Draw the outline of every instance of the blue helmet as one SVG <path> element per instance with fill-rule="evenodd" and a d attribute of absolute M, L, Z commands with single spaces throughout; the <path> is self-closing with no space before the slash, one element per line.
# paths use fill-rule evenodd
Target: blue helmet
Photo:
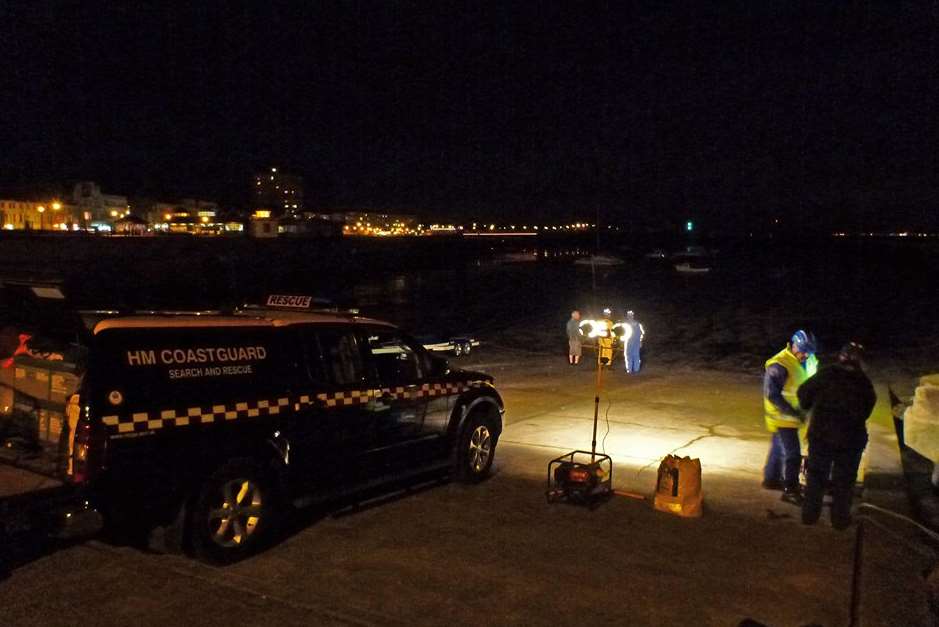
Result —
<path fill-rule="evenodd" d="M 796 351 L 808 354 L 814 354 L 817 349 L 817 343 L 813 334 L 801 329 L 794 333 L 791 339 L 792 348 Z"/>

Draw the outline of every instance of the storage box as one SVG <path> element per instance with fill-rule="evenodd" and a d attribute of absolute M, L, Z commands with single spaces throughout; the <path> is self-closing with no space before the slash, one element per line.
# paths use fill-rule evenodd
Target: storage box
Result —
<path fill-rule="evenodd" d="M 7 439 L 12 437 L 23 438 L 46 446 L 58 444 L 65 424 L 65 405 L 69 397 L 77 391 L 80 380 L 75 373 L 75 365 L 64 361 L 46 361 L 27 356 L 18 356 L 10 368 L 0 368 L 0 438 Z"/>

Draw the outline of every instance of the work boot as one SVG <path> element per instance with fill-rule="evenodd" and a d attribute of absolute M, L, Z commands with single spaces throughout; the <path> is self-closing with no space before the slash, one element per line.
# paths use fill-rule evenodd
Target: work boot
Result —
<path fill-rule="evenodd" d="M 781 497 L 781 501 L 787 502 L 795 505 L 802 506 L 803 500 L 801 489 L 797 486 L 795 487 L 787 487 L 785 488 Z"/>
<path fill-rule="evenodd" d="M 784 488 L 784 483 L 780 480 L 764 480 L 761 484 L 761 488 L 768 490 L 773 490 L 782 491 Z"/>

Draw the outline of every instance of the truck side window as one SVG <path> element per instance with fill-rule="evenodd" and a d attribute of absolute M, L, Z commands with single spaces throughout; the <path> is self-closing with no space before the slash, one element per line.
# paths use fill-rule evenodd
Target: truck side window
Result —
<path fill-rule="evenodd" d="M 300 334 L 300 340 L 302 344 L 306 365 L 306 372 L 309 380 L 317 384 L 329 383 L 330 379 L 327 374 L 318 336 L 314 330 L 307 328 L 302 328 Z"/>
<path fill-rule="evenodd" d="M 423 370 L 420 358 L 416 350 L 395 333 L 381 332 L 368 332 L 368 346 L 371 353 L 373 363 L 382 382 L 387 384 L 412 383 L 423 379 Z"/>
<path fill-rule="evenodd" d="M 354 333 L 337 330 L 323 330 L 318 333 L 325 373 L 330 382 L 339 385 L 357 385 L 364 379 L 364 366 L 361 354 Z"/>

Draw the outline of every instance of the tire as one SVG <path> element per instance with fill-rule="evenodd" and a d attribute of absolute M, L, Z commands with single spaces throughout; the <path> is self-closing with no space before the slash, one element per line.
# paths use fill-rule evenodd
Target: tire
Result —
<path fill-rule="evenodd" d="M 471 343 L 467 342 L 464 346 L 463 351 L 464 355 L 470 355 L 471 351 L 472 351 L 472 347 Z"/>
<path fill-rule="evenodd" d="M 487 413 L 478 410 L 468 417 L 457 444 L 456 459 L 456 477 L 461 481 L 468 483 L 476 483 L 486 478 L 490 474 L 498 439 L 497 422 Z"/>
<path fill-rule="evenodd" d="M 458 357 L 462 355 L 463 355 L 464 349 L 462 344 L 458 343 L 454 345 L 454 355 Z"/>
<path fill-rule="evenodd" d="M 198 494 L 188 522 L 188 535 L 194 555 L 205 561 L 216 564 L 228 564 L 248 557 L 269 543 L 275 532 L 280 511 L 272 479 L 254 461 L 244 458 L 237 458 L 228 461 L 206 478 Z"/>

